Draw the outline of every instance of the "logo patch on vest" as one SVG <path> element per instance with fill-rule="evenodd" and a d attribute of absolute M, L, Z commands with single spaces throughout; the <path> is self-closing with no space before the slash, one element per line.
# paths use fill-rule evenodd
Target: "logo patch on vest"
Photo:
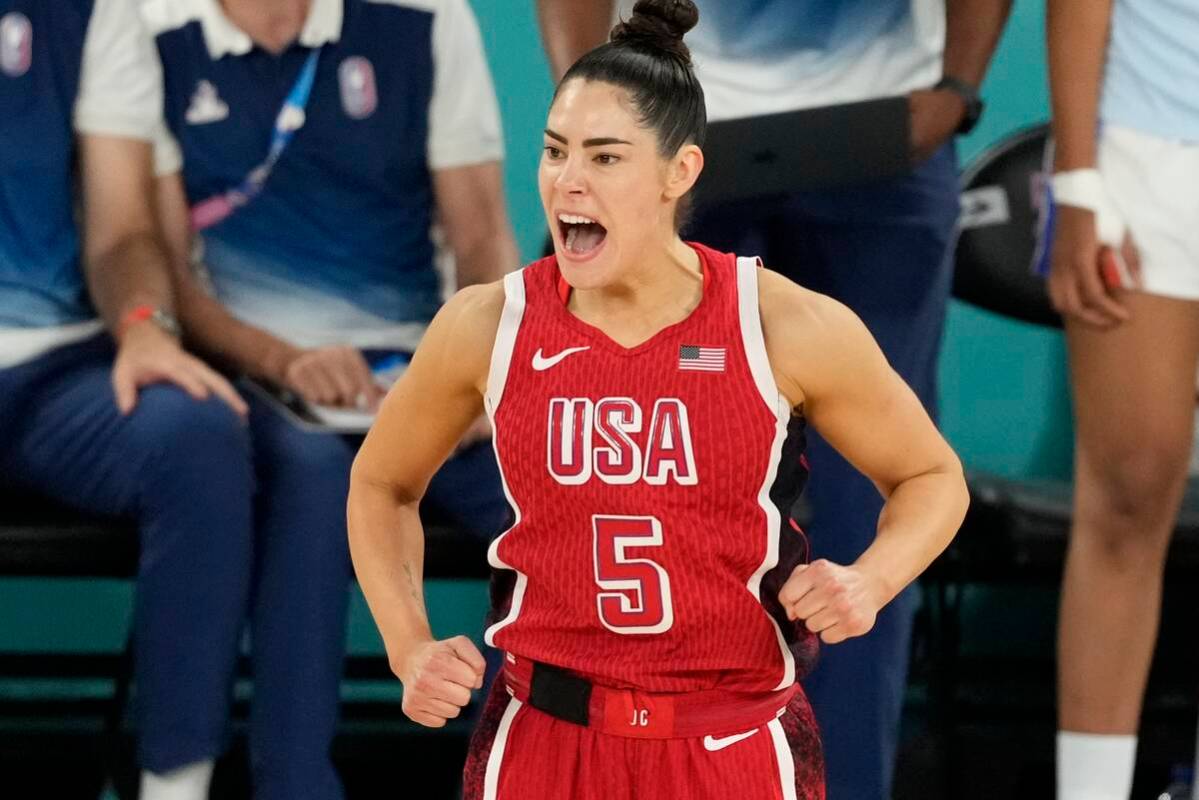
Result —
<path fill-rule="evenodd" d="M 33 35 L 31 22 L 26 16 L 18 12 L 12 12 L 0 18 L 0 70 L 10 77 L 17 78 L 26 74 L 31 66 Z"/>
<path fill-rule="evenodd" d="M 200 80 L 191 98 L 190 103 L 185 115 L 186 122 L 191 125 L 202 125 L 222 121 L 228 118 L 229 112 L 229 107 L 220 97 L 217 89 L 214 84 L 207 80 Z"/>
<path fill-rule="evenodd" d="M 372 115 L 378 107 L 378 96 L 374 70 L 370 61 L 360 56 L 353 56 L 343 60 L 338 69 L 340 93 L 343 110 L 351 119 L 364 119 Z"/>

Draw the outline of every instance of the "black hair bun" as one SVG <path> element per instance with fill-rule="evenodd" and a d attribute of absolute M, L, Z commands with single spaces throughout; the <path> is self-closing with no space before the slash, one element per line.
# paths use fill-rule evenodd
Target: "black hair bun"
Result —
<path fill-rule="evenodd" d="M 683 42 L 684 35 L 698 24 L 699 12 L 693 0 L 639 0 L 635 3 L 631 18 L 617 25 L 611 32 L 610 41 L 615 44 L 627 43 L 660 50 L 679 58 L 686 64 L 690 64 L 690 51 Z"/>

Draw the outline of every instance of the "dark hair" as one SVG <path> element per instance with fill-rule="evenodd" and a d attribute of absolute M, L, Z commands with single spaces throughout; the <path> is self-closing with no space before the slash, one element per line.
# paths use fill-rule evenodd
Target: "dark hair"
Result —
<path fill-rule="evenodd" d="M 669 159 L 687 142 L 702 146 L 706 129 L 706 113 L 703 91 L 692 69 L 690 53 L 683 41 L 683 35 L 697 24 L 699 14 L 693 0 L 638 0 L 633 9 L 632 18 L 613 27 L 609 42 L 587 53 L 568 70 L 558 87 L 575 78 L 610 83 L 628 91 L 641 124 L 653 129 L 657 134 L 660 154 Z"/>

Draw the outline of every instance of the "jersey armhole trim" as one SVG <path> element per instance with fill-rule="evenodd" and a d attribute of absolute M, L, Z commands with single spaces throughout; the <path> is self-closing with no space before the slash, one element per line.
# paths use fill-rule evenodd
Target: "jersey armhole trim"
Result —
<path fill-rule="evenodd" d="M 761 319 L 758 285 L 758 270 L 764 267 L 759 257 L 739 257 L 736 264 L 739 320 L 743 347 L 753 380 L 760 396 L 772 415 L 779 416 L 788 405 L 776 384 L 766 349 Z"/>
<path fill-rule="evenodd" d="M 526 271 L 522 269 L 507 274 L 503 281 L 505 296 L 504 306 L 497 329 L 491 359 L 484 399 L 489 413 L 494 414 L 501 402 L 510 367 L 511 359 L 526 304 L 524 280 Z"/>

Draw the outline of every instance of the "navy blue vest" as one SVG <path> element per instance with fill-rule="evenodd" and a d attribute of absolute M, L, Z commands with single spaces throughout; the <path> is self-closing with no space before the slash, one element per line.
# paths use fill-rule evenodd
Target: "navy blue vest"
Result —
<path fill-rule="evenodd" d="M 432 12 L 364 0 L 346 0 L 340 41 L 324 45 L 306 113 L 306 120 L 275 167 L 259 196 L 205 233 L 207 262 L 219 292 L 225 277 L 255 284 L 254 272 L 275 287 L 295 286 L 332 296 L 392 322 L 428 321 L 439 306 L 439 284 L 430 236 L 434 199 L 427 159 L 428 117 L 433 88 Z M 254 47 L 249 53 L 212 59 L 198 20 L 159 34 L 156 41 L 164 68 L 165 118 L 183 153 L 185 190 L 192 205 L 236 186 L 267 154 L 276 115 L 311 50 L 297 44 L 278 56 Z"/>
<path fill-rule="evenodd" d="M 72 113 L 79 85 L 83 46 L 94 0 L 0 0 L 0 327 L 41 327 L 81 321 L 95 317 L 86 295 L 79 259 L 79 243 L 74 216 L 73 168 L 75 163 Z"/>

